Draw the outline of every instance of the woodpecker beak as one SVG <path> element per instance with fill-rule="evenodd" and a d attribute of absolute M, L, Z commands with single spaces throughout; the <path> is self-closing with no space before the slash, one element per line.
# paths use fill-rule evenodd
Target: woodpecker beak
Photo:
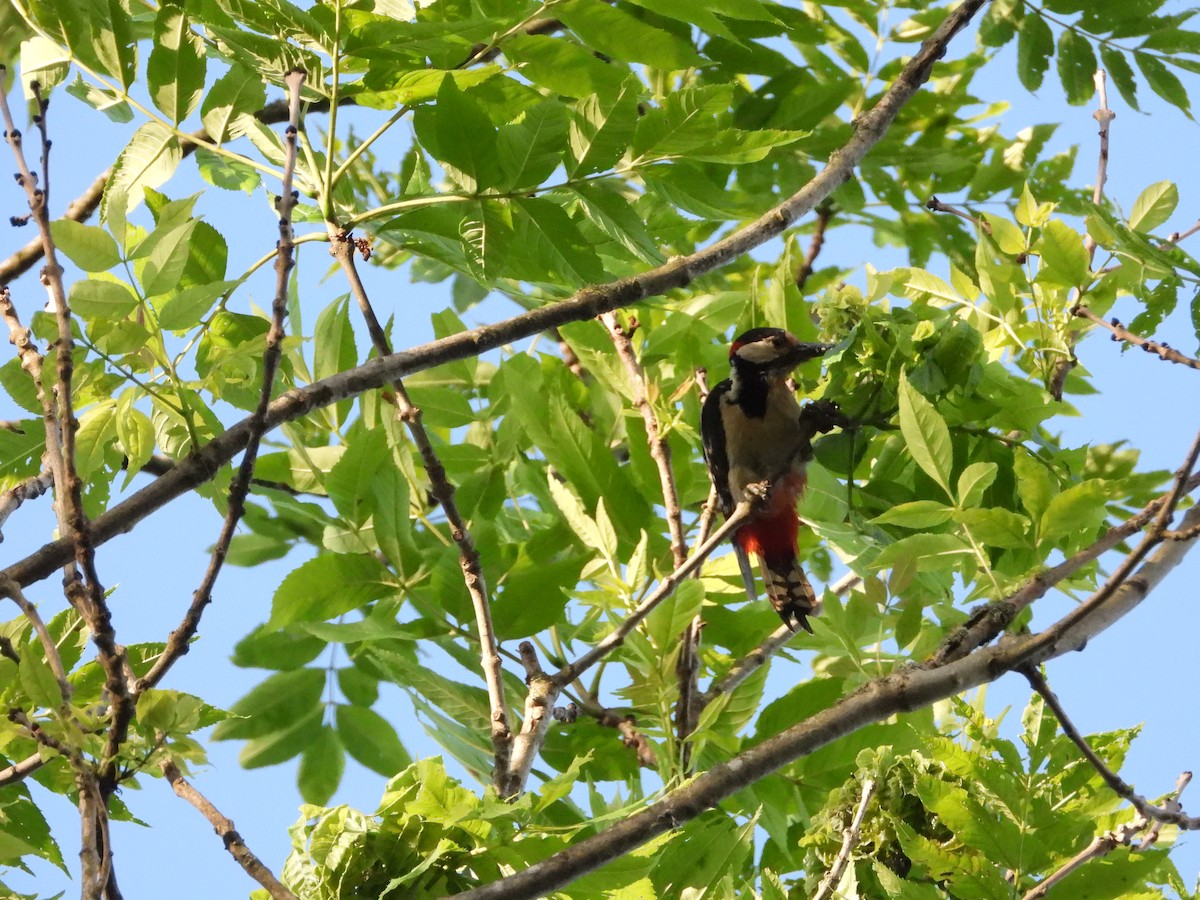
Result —
<path fill-rule="evenodd" d="M 776 360 L 770 363 L 770 367 L 790 371 L 803 363 L 821 356 L 833 348 L 833 344 L 805 342 L 798 342 L 790 348 Z"/>

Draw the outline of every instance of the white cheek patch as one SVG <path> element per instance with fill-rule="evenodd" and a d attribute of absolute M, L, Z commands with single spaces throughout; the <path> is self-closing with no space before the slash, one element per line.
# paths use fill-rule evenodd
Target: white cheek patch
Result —
<path fill-rule="evenodd" d="M 736 354 L 739 358 L 757 365 L 766 365 L 776 360 L 782 355 L 780 350 L 772 346 L 768 341 L 756 341 L 737 348 Z"/>

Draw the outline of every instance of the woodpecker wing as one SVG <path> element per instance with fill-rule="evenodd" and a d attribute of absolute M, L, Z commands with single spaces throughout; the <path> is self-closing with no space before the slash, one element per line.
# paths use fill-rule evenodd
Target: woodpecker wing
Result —
<path fill-rule="evenodd" d="M 725 517 L 731 515 L 735 505 L 729 485 L 729 465 L 720 404 L 732 388 L 732 380 L 726 379 L 713 388 L 706 398 L 702 409 L 701 424 L 702 446 L 712 482 L 716 490 L 719 504 Z M 747 553 L 735 542 L 734 547 L 747 595 L 750 600 L 758 600 L 758 593 L 752 565 Z"/>

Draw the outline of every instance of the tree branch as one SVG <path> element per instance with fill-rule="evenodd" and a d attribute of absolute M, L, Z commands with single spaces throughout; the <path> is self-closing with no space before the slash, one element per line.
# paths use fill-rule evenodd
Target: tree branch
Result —
<path fill-rule="evenodd" d="M 600 833 L 508 877 L 457 895 L 464 900 L 505 900 L 546 894 L 655 837 L 693 818 L 719 802 L 783 766 L 865 726 L 905 711 L 913 711 L 996 679 L 1006 672 L 1036 665 L 1079 648 L 1133 608 L 1181 561 L 1189 544 L 1164 544 L 1138 571 L 1129 585 L 1094 604 L 1090 601 L 1039 634 L 1015 637 L 940 666 L 925 668 L 914 666 L 874 679 L 827 708 L 707 771 L 648 807 Z M 1188 511 L 1200 520 L 1200 506 Z"/>
<path fill-rule="evenodd" d="M 934 195 L 926 202 L 925 207 L 932 212 L 941 212 L 951 214 L 970 222 L 986 234 L 991 235 L 991 226 L 984 220 L 951 205 L 944 203 Z"/>
<path fill-rule="evenodd" d="M 515 798 L 523 792 L 533 765 L 542 746 L 550 723 L 555 703 L 566 682 L 546 674 L 540 664 L 533 643 L 524 640 L 519 646 L 521 660 L 526 672 L 526 683 L 529 687 L 521 731 L 513 738 L 508 777 L 499 795 L 506 798 Z"/>
<path fill-rule="evenodd" d="M 826 232 L 833 215 L 831 204 L 821 204 L 816 211 L 816 221 L 814 230 L 802 264 L 796 275 L 796 288 L 802 292 L 808 280 L 813 273 L 816 260 L 824 245 Z"/>
<path fill-rule="evenodd" d="M 0 770 L 0 789 L 21 781 L 41 768 L 46 762 L 38 752 Z"/>
<path fill-rule="evenodd" d="M 299 126 L 300 92 L 306 76 L 302 71 L 294 70 L 285 77 L 289 100 L 289 122 L 285 134 L 286 153 L 282 191 L 277 204 L 279 237 L 276 258 L 276 291 L 272 306 L 272 319 L 265 341 L 262 382 L 257 407 L 249 419 L 245 451 L 238 471 L 229 488 L 226 515 L 204 576 L 179 626 L 170 634 L 163 652 L 145 676 L 137 681 L 136 695 L 159 683 L 176 661 L 188 652 L 189 644 L 197 630 L 204 610 L 211 601 L 213 588 L 221 570 L 239 521 L 243 515 L 261 440 L 268 427 L 267 413 L 281 356 L 288 297 L 288 277 L 294 265 L 294 238 L 291 219 L 296 200 L 292 187 L 297 154 Z"/>
<path fill-rule="evenodd" d="M 28 478 L 0 494 L 0 529 L 6 523 L 8 518 L 27 500 L 35 499 L 51 489 L 54 480 L 53 471 L 46 469 L 36 475 Z M 4 537 L 0 532 L 0 542 Z"/>
<path fill-rule="evenodd" d="M 1175 825 L 1184 830 L 1200 830 L 1200 817 L 1189 817 L 1179 809 L 1173 809 L 1152 804 L 1139 794 L 1126 782 L 1106 765 L 1089 745 L 1086 739 L 1073 724 L 1043 675 L 1033 665 L 1020 667 L 1019 671 L 1029 682 L 1031 686 L 1043 699 L 1055 716 L 1064 733 L 1076 746 L 1113 792 L 1131 804 L 1145 819 Z"/>
<path fill-rule="evenodd" d="M 46 660 L 58 683 L 64 708 L 70 699 L 72 691 L 58 648 L 36 608 L 24 595 L 19 585 L 11 581 L 0 583 L 0 593 L 11 598 L 31 624 L 42 646 Z"/>
<path fill-rule="evenodd" d="M 650 454 L 658 470 L 673 558 L 676 568 L 687 559 L 687 549 L 683 534 L 682 515 L 668 445 L 662 434 L 655 414 L 648 397 L 648 385 L 644 371 L 634 352 L 630 335 L 637 326 L 636 319 L 632 323 L 628 332 L 614 313 L 608 311 L 601 318 L 628 376 L 632 392 L 632 402 L 641 415 L 646 431 Z"/>
<path fill-rule="evenodd" d="M 843 840 L 842 845 L 830 868 L 821 882 L 811 900 L 829 900 L 840 882 L 854 847 L 860 842 L 861 827 L 868 805 L 876 786 L 875 779 L 868 778 L 863 781 L 860 799 L 851 823 L 843 832 Z"/>
<path fill-rule="evenodd" d="M 1097 325 L 1104 327 L 1112 333 L 1112 340 L 1124 342 L 1139 347 L 1144 351 L 1155 354 L 1163 360 L 1186 366 L 1193 369 L 1200 369 L 1200 359 L 1189 357 L 1166 344 L 1141 337 L 1130 331 L 1115 317 L 1107 321 L 1097 315 L 1085 306 L 1076 306 L 1071 310 L 1075 316 L 1086 319 Z"/>
<path fill-rule="evenodd" d="M 1022 896 L 1022 900 L 1040 900 L 1056 885 L 1081 866 L 1092 860 L 1108 855 L 1118 846 L 1128 846 L 1137 833 L 1145 829 L 1147 821 L 1139 816 L 1133 820 L 1095 837 L 1086 847 Z"/>
<path fill-rule="evenodd" d="M 192 804 L 213 826 L 216 833 L 221 837 L 226 849 L 248 875 L 264 888 L 273 900 L 296 900 L 295 895 L 277 879 L 267 866 L 248 848 L 231 820 L 224 816 L 210 801 L 185 779 L 173 761 L 166 759 L 161 762 L 160 767 L 177 796 Z"/>

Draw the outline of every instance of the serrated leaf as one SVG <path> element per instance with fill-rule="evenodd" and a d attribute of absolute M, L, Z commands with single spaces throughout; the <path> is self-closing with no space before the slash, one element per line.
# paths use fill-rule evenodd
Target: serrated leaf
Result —
<path fill-rule="evenodd" d="M 76 78 L 66 88 L 67 93 L 106 115 L 110 121 L 123 125 L 133 120 L 134 114 L 126 99 L 115 91 L 102 88 L 84 81 L 81 73 L 76 73 Z"/>
<path fill-rule="evenodd" d="M 674 70 L 703 64 L 703 60 L 686 40 L 669 31 L 654 26 L 617 7 L 581 0 L 571 1 L 555 7 L 555 13 L 587 46 L 612 58 L 645 64 L 667 70 Z"/>
<path fill-rule="evenodd" d="M 453 77 L 447 75 L 443 79 L 438 91 L 436 103 L 420 107 L 414 115 L 414 127 L 422 145 L 468 193 L 477 193 L 496 184 L 502 175 L 497 153 L 497 132 L 482 105 L 459 89 Z"/>
<path fill-rule="evenodd" d="M 287 729 L 315 710 L 323 710 L 322 696 L 326 683 L 325 670 L 314 668 L 301 668 L 271 675 L 252 689 L 229 709 L 231 717 L 217 724 L 212 736 L 214 740 L 258 738 Z"/>
<path fill-rule="evenodd" d="M 1065 28 L 1060 35 L 1058 45 L 1057 68 L 1068 102 L 1073 105 L 1085 104 L 1094 94 L 1094 76 L 1097 66 L 1095 55 L 1089 40 L 1070 28 Z"/>
<path fill-rule="evenodd" d="M 915 534 L 884 547 L 872 564 L 872 568 L 899 568 L 903 565 L 913 565 L 918 571 L 931 571 L 952 568 L 958 565 L 964 557 L 973 554 L 972 548 L 962 538 L 952 534 Z"/>
<path fill-rule="evenodd" d="M 101 402 L 81 416 L 79 429 L 76 435 L 76 467 L 80 477 L 86 479 L 100 469 L 103 464 L 104 454 L 116 434 L 115 411 L 117 402 L 109 400 Z"/>
<path fill-rule="evenodd" d="M 118 438 L 124 450 L 127 459 L 125 485 L 127 486 L 132 477 L 149 461 L 155 448 L 155 431 L 150 418 L 140 410 L 131 407 L 116 418 Z"/>
<path fill-rule="evenodd" d="M 1167 181 L 1161 181 L 1150 185 L 1141 192 L 1133 205 L 1129 218 L 1129 227 L 1140 232 L 1149 232 L 1166 222 L 1174 212 L 1178 204 L 1179 198 L 1178 189 L 1174 183 Z"/>
<path fill-rule="evenodd" d="M 295 622 L 324 621 L 359 608 L 370 602 L 392 594 L 396 589 L 387 570 L 372 554 L 323 554 L 299 566 L 286 577 L 274 594 L 268 627 L 279 628 Z"/>
<path fill-rule="evenodd" d="M 40 653 L 29 649 L 22 653 L 18 667 L 20 684 L 25 694 L 35 706 L 56 709 L 63 703 L 61 687 L 50 666 Z"/>
<path fill-rule="evenodd" d="M 115 241 L 108 233 L 99 227 L 86 225 L 71 219 L 60 219 L 51 223 L 51 233 L 57 248 L 63 251 L 79 268 L 89 272 L 105 271 L 117 265 L 121 259 L 120 251 Z"/>
<path fill-rule="evenodd" d="M 1033 545 L 1033 529 L 1031 521 L 1027 518 L 1011 511 L 999 508 L 974 508 L 962 510 L 955 518 L 968 528 L 975 539 L 988 546 L 1004 548 L 1023 548 Z"/>
<path fill-rule="evenodd" d="M 1081 235 L 1060 220 L 1056 219 L 1049 222 L 1043 227 L 1041 237 L 1035 248 L 1041 257 L 1043 265 L 1038 274 L 1039 280 L 1051 280 L 1055 283 L 1066 286 L 1082 285 L 1089 279 L 1089 260 Z"/>
<path fill-rule="evenodd" d="M 960 475 L 957 484 L 957 491 L 958 505 L 962 508 L 968 508 L 976 506 L 982 501 L 984 491 L 994 482 L 998 472 L 998 465 L 992 461 L 991 462 L 974 463 L 966 467 Z"/>
<path fill-rule="evenodd" d="M 148 254 L 143 254 L 141 245 L 135 255 L 145 257 L 141 270 L 140 280 L 145 294 L 151 297 L 162 294 L 178 286 L 189 257 L 191 238 L 197 223 L 189 221 L 160 234 L 158 228 L 142 245 L 151 244 Z"/>
<path fill-rule="evenodd" d="M 1117 87 L 1124 101 L 1135 111 L 1140 111 L 1137 101 L 1137 85 L 1135 77 L 1124 52 L 1116 50 L 1105 44 L 1100 44 L 1101 63 Z"/>
<path fill-rule="evenodd" d="M 1050 27 L 1040 15 L 1029 13 L 1022 19 L 1018 34 L 1017 55 L 1017 74 L 1023 86 L 1031 92 L 1036 92 L 1041 86 L 1045 75 L 1049 68 L 1049 60 L 1054 51 L 1054 38 Z"/>
<path fill-rule="evenodd" d="M 213 86 L 205 96 L 201 109 L 201 116 L 206 132 L 217 145 L 241 135 L 233 126 L 240 116 L 251 114 L 264 106 L 266 98 L 264 81 L 258 73 L 235 63 Z"/>
<path fill-rule="evenodd" d="M 1095 528 L 1105 520 L 1107 495 L 1104 483 L 1097 481 L 1089 481 L 1068 488 L 1051 499 L 1041 518 L 1039 532 L 1044 539 L 1053 540 L 1075 532 Z"/>
<path fill-rule="evenodd" d="M 165 330 L 180 331 L 189 329 L 197 325 L 210 310 L 217 299 L 238 285 L 237 281 L 219 281 L 208 284 L 200 284 L 160 296 L 166 299 L 156 299 L 159 326 Z"/>
<path fill-rule="evenodd" d="M 529 189 L 540 185 L 561 163 L 566 146 L 569 123 L 565 108 L 558 101 L 544 101 L 525 111 L 515 120 L 499 129 L 497 144 L 498 160 L 503 173 L 501 185 L 505 190 Z"/>
<path fill-rule="evenodd" d="M 1190 117 L 1190 102 L 1185 88 L 1177 76 L 1160 60 L 1146 53 L 1135 51 L 1134 56 L 1139 68 L 1153 91 L 1163 99 L 1180 109 Z"/>
<path fill-rule="evenodd" d="M 915 462 L 952 497 L 949 482 L 953 461 L 953 455 L 948 426 L 934 406 L 910 384 L 906 374 L 902 372 L 899 385 L 899 420 L 907 451 L 911 454 Z"/>
<path fill-rule="evenodd" d="M 123 319 L 136 309 L 139 302 L 137 297 L 127 285 L 119 282 L 90 278 L 74 283 L 70 289 L 68 301 L 72 311 L 85 318 L 112 321 Z"/>
<path fill-rule="evenodd" d="M 181 147 L 178 138 L 165 126 L 156 122 L 147 122 L 138 129 L 113 166 L 101 203 L 101 220 L 109 224 L 109 205 L 118 194 L 128 199 L 125 215 L 142 202 L 144 188 L 157 188 L 173 175 L 182 157 Z"/>
<path fill-rule="evenodd" d="M 1023 253 L 1028 248 L 1024 233 L 1013 223 L 1006 218 L 985 212 L 983 217 L 990 227 L 991 237 L 1002 252 L 1014 256 Z"/>
<path fill-rule="evenodd" d="M 572 161 L 567 164 L 569 174 L 574 178 L 604 170 L 612 166 L 627 150 L 633 138 L 637 117 L 638 90 L 629 82 L 614 96 L 590 95 L 577 103 L 569 131 L 569 142 Z"/>
<path fill-rule="evenodd" d="M 358 433 L 347 445 L 346 450 L 331 470 L 325 482 L 326 491 L 340 514 L 353 526 L 361 526 L 374 511 L 376 504 L 373 489 L 377 471 L 383 466 L 392 464 L 386 436 L 381 428 Z"/>
<path fill-rule="evenodd" d="M 149 91 L 156 106 L 174 123 L 178 124 L 188 117 L 200 101 L 205 81 L 206 63 L 204 44 L 200 36 L 191 30 L 187 14 L 179 6 L 164 5 L 158 8 L 155 20 L 155 39 L 146 68 L 146 78 Z"/>
<path fill-rule="evenodd" d="M 317 739 L 324 714 L 324 704 L 319 704 L 284 728 L 250 740 L 243 746 L 237 758 L 244 768 L 251 769 L 282 763 L 301 753 Z"/>
<path fill-rule="evenodd" d="M 391 777 L 412 764 L 412 758 L 404 747 L 392 726 L 381 716 L 369 708 L 353 705 L 339 704 L 336 708 L 336 721 L 339 734 L 350 756 L 369 769 L 386 777 Z"/>

